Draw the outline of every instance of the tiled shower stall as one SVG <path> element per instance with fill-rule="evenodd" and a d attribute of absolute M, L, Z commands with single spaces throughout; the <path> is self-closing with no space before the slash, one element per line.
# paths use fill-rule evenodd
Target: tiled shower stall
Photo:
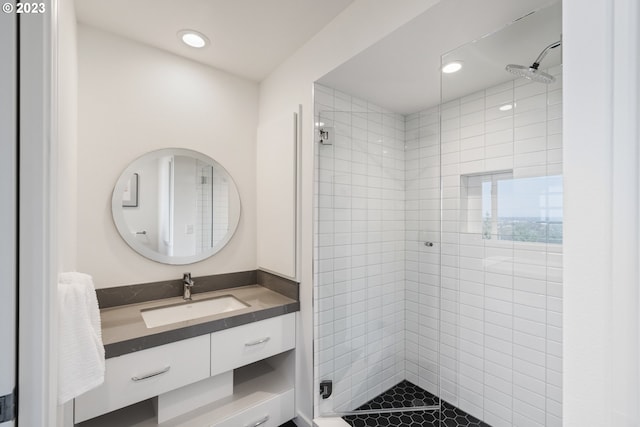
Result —
<path fill-rule="evenodd" d="M 332 129 L 330 145 L 316 142 L 315 305 L 315 369 L 316 391 L 321 380 L 332 380 L 334 391 L 328 400 L 316 396 L 316 415 L 338 414 L 352 411 L 405 379 L 492 426 L 561 426 L 562 326 L 562 130 L 561 65 L 548 70 L 558 80 L 550 86 L 521 79 L 494 86 L 435 107 L 404 116 L 319 84 L 315 88 L 316 127 Z"/>

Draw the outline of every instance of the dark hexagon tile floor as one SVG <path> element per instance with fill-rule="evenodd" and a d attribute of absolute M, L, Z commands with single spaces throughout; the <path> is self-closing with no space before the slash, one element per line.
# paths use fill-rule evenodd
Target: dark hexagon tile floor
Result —
<path fill-rule="evenodd" d="M 442 401 L 440 411 L 421 411 L 399 412 L 366 414 L 346 416 L 342 418 L 353 427 L 492 427 L 447 402 Z M 436 405 L 438 404 L 438 397 L 405 380 L 361 406 L 356 410 L 368 410 L 401 408 Z"/>

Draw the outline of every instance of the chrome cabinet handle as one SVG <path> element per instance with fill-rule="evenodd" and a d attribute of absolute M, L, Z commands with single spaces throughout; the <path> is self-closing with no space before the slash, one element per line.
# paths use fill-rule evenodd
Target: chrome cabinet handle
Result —
<path fill-rule="evenodd" d="M 270 337 L 266 337 L 261 339 L 247 343 L 245 343 L 245 346 L 255 346 L 269 341 L 270 339 Z"/>
<path fill-rule="evenodd" d="M 167 366 L 167 367 L 160 371 L 159 371 L 145 375 L 139 377 L 134 375 L 131 379 L 135 382 L 136 382 L 152 378 L 163 374 L 169 371 L 171 366 Z"/>
<path fill-rule="evenodd" d="M 265 417 L 253 424 L 246 424 L 245 427 L 257 427 L 264 424 L 265 423 L 269 420 L 269 415 L 265 416 Z"/>

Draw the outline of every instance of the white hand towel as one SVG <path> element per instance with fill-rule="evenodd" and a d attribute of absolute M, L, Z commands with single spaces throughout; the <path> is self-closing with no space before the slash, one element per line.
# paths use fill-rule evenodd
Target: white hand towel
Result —
<path fill-rule="evenodd" d="M 74 272 L 60 274 L 58 286 L 59 324 L 58 403 L 62 404 L 96 387 L 104 382 L 105 362 L 105 354 L 102 339 L 99 308 L 92 277 L 86 274 Z"/>

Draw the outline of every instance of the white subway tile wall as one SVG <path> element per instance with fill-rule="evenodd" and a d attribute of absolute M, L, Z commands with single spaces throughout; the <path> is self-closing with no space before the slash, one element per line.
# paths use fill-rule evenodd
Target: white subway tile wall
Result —
<path fill-rule="evenodd" d="M 214 200 L 212 196 L 212 168 L 196 160 L 196 169 L 198 176 L 196 177 L 197 187 L 196 212 L 196 222 L 195 226 L 196 240 L 196 253 L 207 249 L 212 246 L 212 228 L 213 208 Z"/>
<path fill-rule="evenodd" d="M 196 252 L 204 251 L 212 247 L 226 236 L 229 229 L 229 182 L 218 173 L 214 173 L 213 167 L 197 160 L 196 165 L 197 180 L 196 219 L 195 229 L 196 237 Z"/>
<path fill-rule="evenodd" d="M 469 218 L 477 208 L 477 188 L 463 185 L 474 180 L 473 175 L 502 173 L 517 178 L 562 175 L 562 66 L 547 70 L 558 79 L 549 86 L 520 79 L 481 91 L 431 109 L 402 117 L 332 89 L 315 85 L 316 123 L 335 128 L 334 146 L 316 146 L 316 155 L 315 314 L 315 379 L 333 379 L 334 395 L 328 400 L 316 399 L 316 415 L 351 410 L 401 380 L 409 380 L 493 426 L 561 426 L 562 420 L 562 244 L 483 239 L 481 225 Z M 515 107 L 505 112 L 497 108 L 509 102 Z"/>
<path fill-rule="evenodd" d="M 318 145 L 316 162 L 317 180 L 316 184 L 317 206 L 314 267 L 315 277 L 315 366 L 316 390 L 320 379 L 333 379 L 333 395 L 328 400 L 315 400 L 319 408 L 316 413 L 344 412 L 356 408 L 404 379 L 405 356 L 404 229 L 405 219 L 404 160 L 405 122 L 404 117 L 332 89 L 317 85 L 315 89 L 317 127 L 331 128 L 333 145 Z"/>
<path fill-rule="evenodd" d="M 226 178 L 216 174 L 212 177 L 212 188 L 211 186 L 213 217 L 212 244 L 215 245 L 215 243 L 221 241 L 227 234 L 229 230 L 229 207 L 230 201 L 229 190 L 230 184 Z"/>

